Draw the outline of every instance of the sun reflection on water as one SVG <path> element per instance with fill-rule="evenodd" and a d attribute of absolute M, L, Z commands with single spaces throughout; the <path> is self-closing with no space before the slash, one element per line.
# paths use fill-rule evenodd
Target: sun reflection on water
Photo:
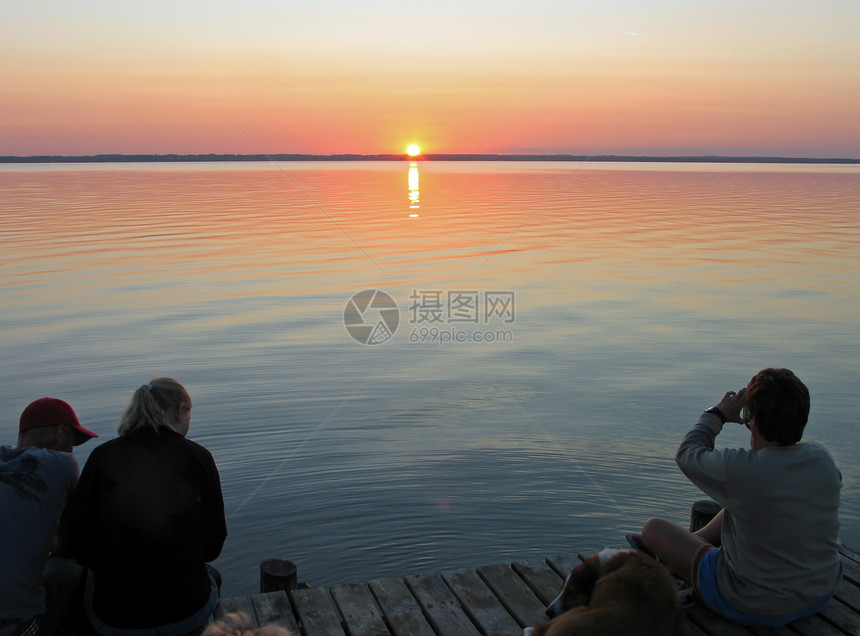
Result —
<path fill-rule="evenodd" d="M 413 161 L 410 164 L 408 171 L 408 186 L 409 208 L 412 209 L 420 209 L 419 173 L 417 163 Z M 418 213 L 412 213 L 409 217 L 417 217 Z"/>

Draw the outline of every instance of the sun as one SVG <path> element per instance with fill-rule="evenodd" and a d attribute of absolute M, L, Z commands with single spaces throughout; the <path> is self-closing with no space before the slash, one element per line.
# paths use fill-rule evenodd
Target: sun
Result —
<path fill-rule="evenodd" d="M 407 147 L 406 152 L 408 156 L 413 157 L 418 156 L 421 151 L 419 145 L 412 144 Z"/>

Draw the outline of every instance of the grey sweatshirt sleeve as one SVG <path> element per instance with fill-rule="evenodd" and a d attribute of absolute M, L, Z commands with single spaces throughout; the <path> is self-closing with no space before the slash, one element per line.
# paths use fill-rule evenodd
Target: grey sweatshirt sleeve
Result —
<path fill-rule="evenodd" d="M 721 454 L 714 451 L 716 435 L 724 428 L 719 418 L 713 414 L 703 413 L 695 425 L 685 436 L 676 454 L 675 460 L 678 466 L 688 479 L 719 504 L 725 507 L 728 496 L 726 485 L 725 462 Z"/>

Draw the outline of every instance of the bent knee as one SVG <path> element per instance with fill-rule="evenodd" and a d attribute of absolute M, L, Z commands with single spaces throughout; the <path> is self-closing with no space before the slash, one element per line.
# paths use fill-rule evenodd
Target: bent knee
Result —
<path fill-rule="evenodd" d="M 642 532 L 643 540 L 647 542 L 647 538 L 649 535 L 653 537 L 658 534 L 662 534 L 670 527 L 675 525 L 665 519 L 654 517 L 656 518 L 650 518 L 643 524 Z"/>

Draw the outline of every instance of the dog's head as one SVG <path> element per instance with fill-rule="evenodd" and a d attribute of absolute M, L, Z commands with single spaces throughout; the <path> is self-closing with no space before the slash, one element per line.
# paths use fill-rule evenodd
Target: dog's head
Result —
<path fill-rule="evenodd" d="M 588 562 L 597 557 L 595 555 L 571 570 L 563 583 L 560 593 L 550 604 L 545 611 L 548 617 L 553 618 L 575 607 L 588 604 L 594 584 L 595 578 L 588 576 L 587 570 L 593 565 Z"/>
<path fill-rule="evenodd" d="M 560 593 L 550 604 L 545 611 L 548 617 L 553 618 L 575 607 L 588 605 L 595 585 L 603 574 L 606 566 L 612 559 L 620 554 L 633 552 L 628 550 L 619 550 L 606 548 L 600 552 L 586 559 L 569 573 L 564 582 Z"/>

